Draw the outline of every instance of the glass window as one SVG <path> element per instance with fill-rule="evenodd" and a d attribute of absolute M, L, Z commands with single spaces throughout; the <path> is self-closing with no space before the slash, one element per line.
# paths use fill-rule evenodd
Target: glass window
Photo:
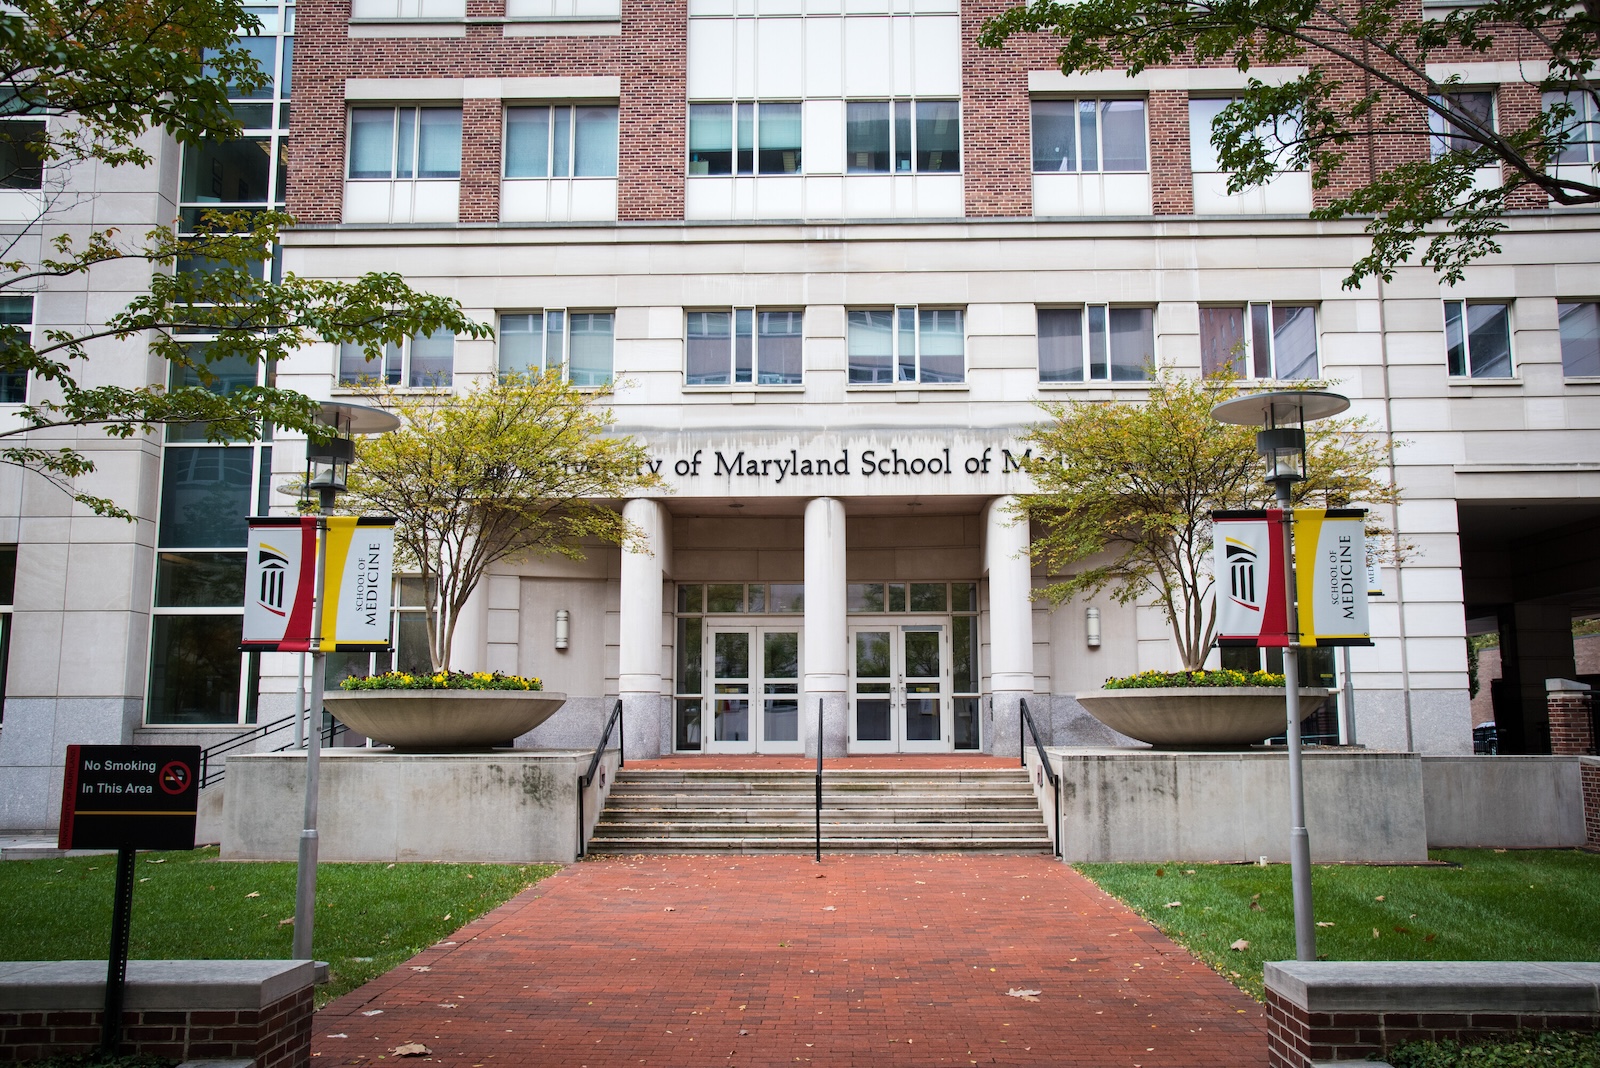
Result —
<path fill-rule="evenodd" d="M 274 166 L 271 138 L 254 137 L 223 142 L 207 141 L 185 150 L 180 195 L 185 202 L 202 204 L 220 202 L 254 204 L 265 204 L 271 201 L 269 183 L 273 178 Z M 277 167 L 278 187 L 283 187 L 282 160 Z"/>
<path fill-rule="evenodd" d="M 147 721 L 152 724 L 184 724 L 235 723 L 239 721 L 240 705 L 242 615 L 155 615 L 152 620 L 152 649 L 150 693 Z"/>
<path fill-rule="evenodd" d="M 925 173 L 954 173 L 960 171 L 960 137 L 959 104 L 955 101 L 916 101 L 916 170 Z"/>
<path fill-rule="evenodd" d="M 854 174 L 892 173 L 956 173 L 960 171 L 960 132 L 959 101 L 925 101 L 852 101 L 846 103 L 846 172 Z"/>
<path fill-rule="evenodd" d="M 397 108 L 356 108 L 351 111 L 349 171 L 350 179 L 457 179 L 460 175 L 462 117 L 461 108 L 401 107 Z"/>
<path fill-rule="evenodd" d="M 958 383 L 964 381 L 964 310 L 957 308 L 925 308 L 905 307 L 893 309 L 851 309 L 847 311 L 849 370 L 849 383 L 855 385 L 903 383 Z"/>
<path fill-rule="evenodd" d="M 551 109 L 547 107 L 520 107 L 506 109 L 505 155 L 505 178 L 542 178 L 550 175 Z"/>
<path fill-rule="evenodd" d="M 613 377 L 614 314 L 610 312 L 574 312 L 569 314 L 569 332 L 568 378 L 572 385 L 583 387 L 598 387 L 608 385 Z"/>
<path fill-rule="evenodd" d="M 33 307 L 32 295 L 20 296 L 0 296 L 0 346 L 26 345 L 31 343 L 31 330 Z M 0 370 L 0 403 L 22 403 L 26 402 L 27 382 L 27 372 L 20 370 Z"/>
<path fill-rule="evenodd" d="M 686 316 L 686 385 L 725 385 L 736 384 L 791 385 L 801 383 L 803 340 L 803 312 L 753 309 L 691 311 Z"/>
<path fill-rule="evenodd" d="M 758 107 L 757 152 L 758 172 L 762 174 L 795 174 L 801 172 L 801 105 L 797 103 L 775 103 L 761 102 Z"/>
<path fill-rule="evenodd" d="M 243 548 L 246 538 L 246 518 L 251 503 L 253 448 L 221 446 L 169 447 L 164 451 L 159 545 L 164 548 Z"/>
<path fill-rule="evenodd" d="M 341 345 L 339 361 L 339 384 L 344 385 L 384 385 L 406 388 L 434 388 L 451 386 L 453 379 L 453 361 L 454 335 L 447 331 L 440 331 L 430 335 L 409 338 L 404 345 L 386 344 L 382 358 L 369 359 L 361 344 L 347 342 Z"/>
<path fill-rule="evenodd" d="M 506 108 L 505 178 L 588 177 L 615 177 L 617 173 L 618 145 L 618 108 L 613 105 L 557 105 Z"/>
<path fill-rule="evenodd" d="M 1543 94 L 1543 104 L 1546 111 L 1558 106 L 1570 109 L 1570 114 L 1560 120 L 1559 128 L 1565 142 L 1556 159 L 1559 164 L 1587 164 L 1600 162 L 1600 107 L 1590 93 L 1578 90 L 1560 92 L 1547 92 Z"/>
<path fill-rule="evenodd" d="M 890 114 L 888 101 L 852 101 L 846 103 L 846 139 L 847 173 L 890 173 Z"/>
<path fill-rule="evenodd" d="M 169 608 L 222 607 L 242 607 L 245 578 L 245 556 L 241 553 L 162 552 L 158 555 L 155 606 Z"/>
<path fill-rule="evenodd" d="M 1189 102 L 1190 130 L 1191 170 L 1198 173 L 1213 173 L 1222 171 L 1215 146 L 1211 143 L 1211 133 L 1214 122 L 1223 109 L 1234 101 L 1231 97 L 1199 98 L 1191 97 Z M 1275 129 L 1264 125 L 1255 132 L 1266 142 L 1269 149 L 1281 150 L 1296 141 L 1299 135 L 1298 123 L 1284 118 Z"/>
<path fill-rule="evenodd" d="M 1449 375 L 1459 377 L 1484 378 L 1510 378 L 1513 374 L 1509 326 L 1509 305 L 1502 303 L 1469 303 L 1458 301 L 1446 301 L 1445 306 L 1446 341 Z"/>
<path fill-rule="evenodd" d="M 1430 95 L 1429 101 L 1458 117 L 1458 121 L 1449 119 L 1435 111 L 1429 110 L 1429 121 L 1431 152 L 1434 158 L 1450 153 L 1462 153 L 1474 151 L 1480 145 L 1466 132 L 1470 127 L 1477 126 L 1494 130 L 1494 95 L 1492 91 L 1462 91 L 1443 95 Z"/>
<path fill-rule="evenodd" d="M 1037 311 L 1040 382 L 1145 381 L 1154 362 L 1153 309 L 1146 308 L 1087 305 L 1067 308 L 1042 308 Z"/>
<path fill-rule="evenodd" d="M 689 145 L 689 175 L 727 175 L 733 173 L 732 129 L 733 108 L 731 104 L 690 104 Z"/>
<path fill-rule="evenodd" d="M 1314 306 L 1258 303 L 1244 306 L 1201 307 L 1200 316 L 1202 371 L 1209 375 L 1226 369 L 1239 376 L 1252 379 L 1296 379 L 1317 377 L 1318 367 L 1315 310 Z"/>
<path fill-rule="evenodd" d="M 0 123 L 0 189 L 37 190 L 42 188 L 43 164 L 39 151 L 45 139 L 46 131 L 44 122 L 24 120 L 7 120 Z"/>
<path fill-rule="evenodd" d="M 1558 313 L 1564 374 L 1568 377 L 1600 377 L 1600 303 L 1592 302 L 1558 303 Z"/>
<path fill-rule="evenodd" d="M 1147 170 L 1146 105 L 1144 100 L 1035 100 L 1032 106 L 1033 170 L 1042 173 L 1086 171 L 1142 171 Z"/>

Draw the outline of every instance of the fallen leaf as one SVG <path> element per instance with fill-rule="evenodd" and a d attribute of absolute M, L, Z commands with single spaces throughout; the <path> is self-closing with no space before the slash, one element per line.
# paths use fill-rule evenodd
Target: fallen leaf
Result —
<path fill-rule="evenodd" d="M 1395 925 L 1393 929 L 1396 933 L 1406 934 L 1411 932 L 1409 928 L 1401 925 Z"/>
<path fill-rule="evenodd" d="M 384 1010 L 378 1009 L 373 1010 L 367 1010 L 362 1012 L 361 1015 L 370 1017 L 383 1014 Z"/>
<path fill-rule="evenodd" d="M 1335 923 L 1331 921 L 1316 921 L 1316 927 L 1331 927 L 1335 926 Z"/>
<path fill-rule="evenodd" d="M 278 921 L 278 926 L 292 925 L 294 922 L 294 917 L 290 917 Z"/>
<path fill-rule="evenodd" d="M 1164 877 L 1165 872 L 1163 868 L 1159 867 L 1155 870 L 1155 875 L 1158 877 Z"/>
<path fill-rule="evenodd" d="M 739 1032 L 739 1035 L 744 1036 L 749 1034 L 748 1030 L 741 1029 Z"/>
<path fill-rule="evenodd" d="M 676 911 L 675 907 L 667 906 L 663 908 L 663 912 L 671 912 Z"/>
<path fill-rule="evenodd" d="M 1165 904 L 1164 907 L 1167 908 L 1174 908 L 1181 907 L 1182 903 L 1181 901 L 1173 901 Z"/>
<path fill-rule="evenodd" d="M 1378 939 L 1381 937 L 1378 929 L 1373 927 L 1372 932 L 1372 936 L 1374 939 Z"/>
<path fill-rule="evenodd" d="M 431 1050 L 423 1044 L 413 1042 L 391 1048 L 390 1053 L 397 1057 L 431 1056 Z"/>
<path fill-rule="evenodd" d="M 256 891 L 248 894 L 244 896 L 248 899 L 251 898 L 256 898 L 260 897 L 260 892 Z"/>
<path fill-rule="evenodd" d="M 334 1034 L 329 1034 L 325 1037 L 332 1038 L 347 1038 L 349 1037 L 347 1033 L 332 1033 Z"/>
<path fill-rule="evenodd" d="M 1378 902 L 1381 902 L 1385 901 L 1385 895 L 1377 895 L 1374 900 Z"/>
<path fill-rule="evenodd" d="M 822 911 L 837 911 L 836 907 L 830 905 L 822 908 Z"/>
<path fill-rule="evenodd" d="M 1434 933 L 1429 933 L 1424 937 L 1424 941 L 1428 943 L 1434 942 L 1438 934 Z"/>
<path fill-rule="evenodd" d="M 1008 996 L 1016 997 L 1029 1002 L 1037 1002 L 1042 991 L 1037 989 L 1023 989 L 1013 988 L 1007 991 Z"/>
<path fill-rule="evenodd" d="M 148 861 L 147 863 L 154 864 L 161 864 L 166 863 L 166 859 L 153 859 Z"/>
<path fill-rule="evenodd" d="M 411 970 L 415 972 L 431 972 L 431 966 L 411 966 Z"/>
<path fill-rule="evenodd" d="M 458 1007 L 458 1003 L 448 1002 L 443 1003 L 438 1003 L 437 1007 L 442 1008 L 453 1008 Z"/>
<path fill-rule="evenodd" d="M 1194 869 L 1188 869 L 1184 870 L 1183 874 L 1188 875 L 1194 875 L 1198 872 Z"/>
<path fill-rule="evenodd" d="M 448 913 L 444 915 L 443 920 L 447 921 L 451 919 L 451 914 Z"/>
<path fill-rule="evenodd" d="M 1250 946 L 1250 941 L 1241 938 L 1230 944 L 1230 949 L 1236 951 L 1242 951 L 1247 950 Z"/>

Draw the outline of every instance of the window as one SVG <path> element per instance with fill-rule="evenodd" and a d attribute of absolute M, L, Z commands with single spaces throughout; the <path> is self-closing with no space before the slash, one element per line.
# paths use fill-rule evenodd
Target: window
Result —
<path fill-rule="evenodd" d="M 1092 304 L 1078 307 L 1044 308 L 1037 310 L 1040 382 L 1145 381 L 1154 362 L 1153 310 L 1147 308 L 1131 308 Z"/>
<path fill-rule="evenodd" d="M 851 174 L 913 173 L 956 173 L 960 171 L 960 127 L 959 102 L 951 100 L 895 100 L 891 101 L 851 101 L 846 103 L 846 171 Z"/>
<path fill-rule="evenodd" d="M 1202 371 L 1208 375 L 1227 370 L 1246 379 L 1289 379 L 1314 378 L 1318 373 L 1317 337 L 1314 306 L 1253 303 L 1246 306 L 1202 307 L 1199 312 Z"/>
<path fill-rule="evenodd" d="M 1446 338 L 1449 374 L 1456 377 L 1487 378 L 1510 378 L 1513 374 L 1509 324 L 1509 305 L 1502 303 L 1469 303 L 1461 301 L 1446 301 L 1444 305 Z"/>
<path fill-rule="evenodd" d="M 1211 132 L 1218 115 L 1235 99 L 1226 97 L 1210 98 L 1191 98 L 1189 102 L 1190 122 L 1191 171 L 1198 173 L 1219 173 L 1223 170 L 1217 156 L 1217 151 L 1211 140 Z M 1272 151 L 1282 151 L 1299 139 L 1299 125 L 1292 119 L 1281 119 L 1274 129 L 1264 125 L 1255 132 Z"/>
<path fill-rule="evenodd" d="M 1429 119 L 1431 154 L 1434 159 L 1449 153 L 1470 153 L 1480 146 L 1466 131 L 1473 126 L 1494 130 L 1494 93 L 1485 89 L 1429 96 L 1431 102 L 1460 117 L 1460 125 L 1430 109 Z"/>
<path fill-rule="evenodd" d="M 690 105 L 689 134 L 689 175 L 801 174 L 801 104 L 797 102 L 761 102 L 757 103 L 699 103 Z"/>
<path fill-rule="evenodd" d="M 350 126 L 349 174 L 350 179 L 456 179 L 460 178 L 462 115 L 460 107 L 352 108 Z"/>
<path fill-rule="evenodd" d="M 498 368 L 501 373 L 562 373 L 574 386 L 595 387 L 608 385 L 613 379 L 614 314 L 610 312 L 570 312 L 560 309 L 547 309 L 541 312 L 505 314 L 500 317 Z"/>
<path fill-rule="evenodd" d="M 46 124 L 40 120 L 7 119 L 0 122 L 0 189 L 27 190 L 42 189 L 43 163 L 40 153 L 46 138 Z"/>
<path fill-rule="evenodd" d="M 856 385 L 907 383 L 958 383 L 964 381 L 964 313 L 962 309 L 898 307 L 878 309 L 851 309 L 847 311 L 849 384 Z"/>
<path fill-rule="evenodd" d="M 1084 100 L 1035 100 L 1032 105 L 1033 171 L 1041 173 L 1072 172 L 1119 172 L 1147 170 L 1146 104 L 1144 100 Z"/>
<path fill-rule="evenodd" d="M 506 109 L 505 156 L 505 178 L 510 178 L 616 177 L 618 160 L 618 108 L 614 105 L 555 105 L 532 107 L 514 107 Z"/>
<path fill-rule="evenodd" d="M 452 385 L 454 335 L 446 330 L 429 335 L 419 335 L 409 338 L 404 345 L 388 344 L 381 359 L 368 360 L 365 350 L 358 344 L 346 342 L 341 347 L 339 359 L 339 385 L 356 385 L 376 382 L 390 386 L 415 388 L 446 387 Z"/>
<path fill-rule="evenodd" d="M 14 601 L 17 558 L 17 547 L 13 545 L 0 546 L 0 725 L 4 719 L 4 704 Z"/>
<path fill-rule="evenodd" d="M 1547 92 L 1543 94 L 1543 105 L 1547 111 L 1559 106 L 1571 109 L 1571 115 L 1560 120 L 1560 130 L 1566 135 L 1566 143 L 1556 159 L 1557 164 L 1592 164 L 1600 162 L 1600 109 L 1591 93 L 1576 90 L 1563 92 Z"/>
<path fill-rule="evenodd" d="M 744 384 L 771 385 L 799 385 L 802 379 L 803 312 L 799 311 L 742 308 L 729 310 L 691 311 L 686 316 L 686 384 L 693 386 Z"/>
<path fill-rule="evenodd" d="M 392 670 L 415 674 L 432 672 L 432 661 L 428 642 L 426 596 L 428 588 L 420 577 L 396 575 L 394 579 L 391 614 L 391 650 L 378 652 L 356 651 L 331 651 L 325 655 L 324 679 L 326 689 L 337 689 L 342 679 L 355 675 L 377 674 Z M 437 606 L 437 590 L 435 581 L 434 592 Z"/>
<path fill-rule="evenodd" d="M 1600 302 L 1560 302 L 1558 306 L 1558 314 L 1564 375 L 1568 377 L 1600 377 Z"/>
<path fill-rule="evenodd" d="M 0 353 L 14 345 L 27 345 L 31 343 L 33 300 L 31 296 L 0 296 Z M 22 403 L 26 402 L 27 382 L 27 371 L 18 369 L 13 361 L 0 359 L 0 403 Z"/>

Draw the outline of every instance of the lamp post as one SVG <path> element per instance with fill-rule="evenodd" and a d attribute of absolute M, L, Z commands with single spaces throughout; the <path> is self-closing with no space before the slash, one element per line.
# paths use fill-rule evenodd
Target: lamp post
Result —
<path fill-rule="evenodd" d="M 332 435 L 325 443 L 307 442 L 306 492 L 315 491 L 318 496 L 315 589 L 309 650 L 311 657 L 311 702 L 307 749 L 303 828 L 299 839 L 295 914 L 292 959 L 307 960 L 313 959 L 314 908 L 318 857 L 318 808 L 321 737 L 324 696 L 324 654 L 321 645 L 326 586 L 327 520 L 337 497 L 347 486 L 349 467 L 354 457 L 353 435 L 386 433 L 399 427 L 401 421 L 390 413 L 369 406 L 324 402 L 317 421 L 332 429 Z"/>
<path fill-rule="evenodd" d="M 1260 427 L 1256 437 L 1257 449 L 1267 463 L 1267 480 L 1274 488 L 1280 512 L 1285 567 L 1286 631 L 1288 644 L 1284 655 L 1291 824 L 1290 855 L 1297 960 L 1316 960 L 1316 941 L 1311 887 L 1309 839 L 1305 820 L 1298 682 L 1299 625 L 1294 558 L 1294 536 L 1291 486 L 1307 477 L 1304 423 L 1338 414 L 1349 407 L 1348 397 L 1320 391 L 1276 391 L 1238 397 L 1217 405 L 1210 414 L 1219 422 Z"/>

